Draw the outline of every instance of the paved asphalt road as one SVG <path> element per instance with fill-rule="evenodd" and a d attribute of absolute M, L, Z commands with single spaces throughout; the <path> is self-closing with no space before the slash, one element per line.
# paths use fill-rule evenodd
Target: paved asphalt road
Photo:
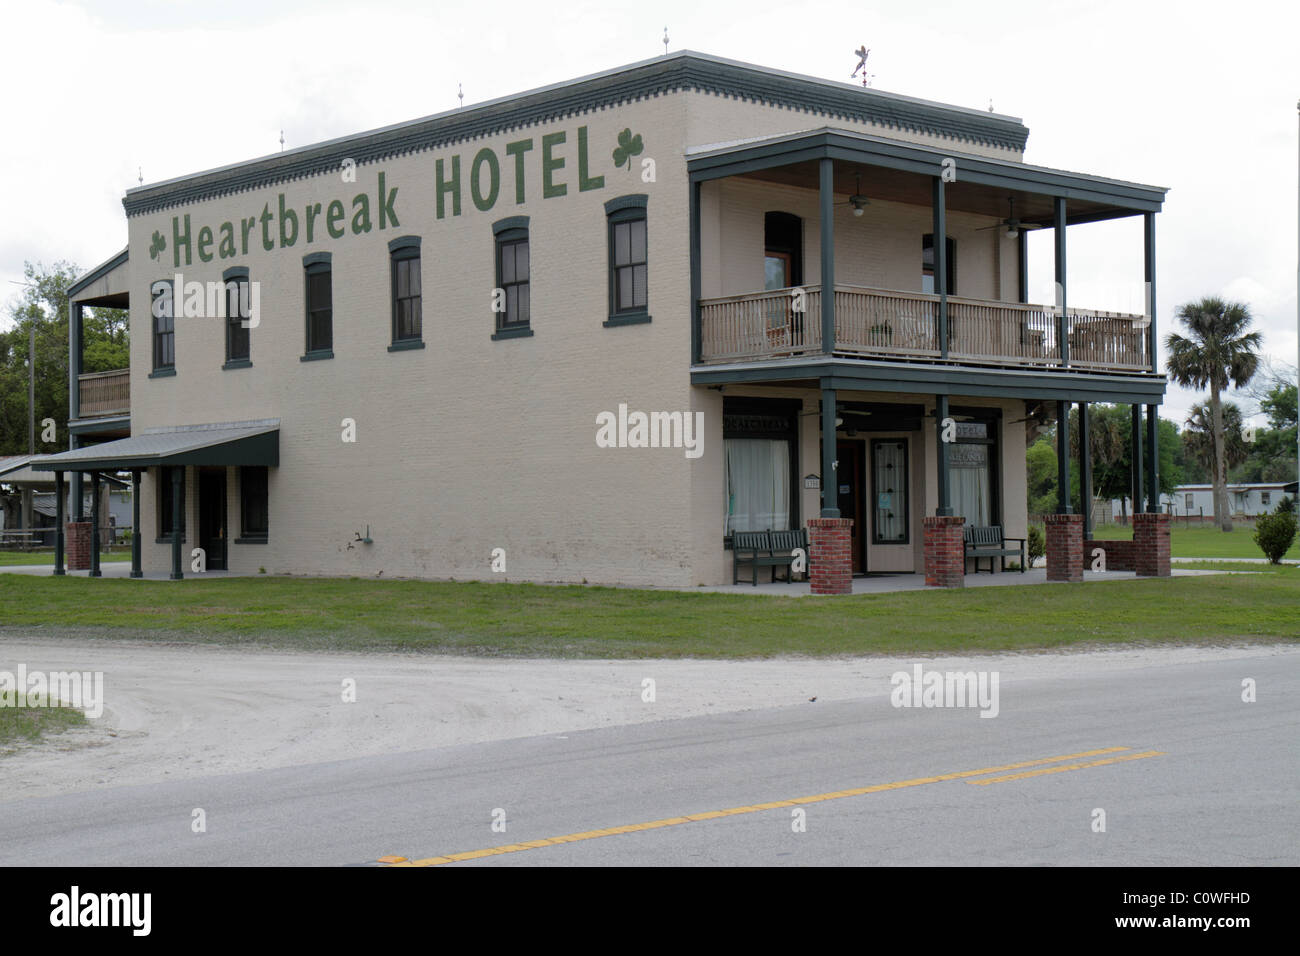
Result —
<path fill-rule="evenodd" d="M 1018 681 L 1002 686 L 999 717 L 982 719 L 974 709 L 894 708 L 880 690 L 858 702 L 804 705 L 459 747 L 0 804 L 0 864 L 356 865 L 391 853 L 416 861 L 576 834 L 584 838 L 441 865 L 646 865 L 927 864 L 1300 865 L 1300 653 L 1273 656 L 1140 669 L 1102 676 Z M 758 805 L 846 791 L 850 793 L 804 804 L 760 809 Z M 1242 702 L 1242 679 L 1257 681 L 1257 703 Z M 193 809 L 205 810 L 207 833 L 191 833 Z M 1105 810 L 1106 833 L 1093 832 L 1094 809 Z M 682 817 L 739 808 L 744 812 L 687 821 Z M 506 832 L 491 829 L 496 808 L 505 810 Z M 795 809 L 805 810 L 806 832 L 794 832 Z M 640 831 L 623 828 L 663 820 L 677 821 Z"/>

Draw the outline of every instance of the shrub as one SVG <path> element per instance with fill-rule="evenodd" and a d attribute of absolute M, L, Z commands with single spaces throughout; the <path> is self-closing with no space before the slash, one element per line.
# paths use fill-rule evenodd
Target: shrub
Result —
<path fill-rule="evenodd" d="M 1046 541 L 1043 526 L 1030 524 L 1028 531 L 1027 548 L 1029 565 L 1032 567 L 1036 560 L 1045 556 L 1046 552 Z"/>
<path fill-rule="evenodd" d="M 1283 505 L 1280 501 L 1277 510 L 1274 514 L 1260 516 L 1256 521 L 1254 540 L 1272 564 L 1279 564 L 1295 540 L 1297 532 L 1297 522 L 1295 514 L 1289 510 L 1283 510 Z"/>
<path fill-rule="evenodd" d="M 1295 512 L 1295 500 L 1288 496 L 1283 496 L 1279 501 L 1275 510 L 1275 514 L 1290 514 Z"/>

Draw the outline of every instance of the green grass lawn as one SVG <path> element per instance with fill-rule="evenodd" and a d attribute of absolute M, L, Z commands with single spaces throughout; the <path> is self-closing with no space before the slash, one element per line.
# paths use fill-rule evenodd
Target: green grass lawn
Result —
<path fill-rule="evenodd" d="M 1300 569 L 1255 566 L 1250 574 L 864 595 L 825 599 L 521 584 L 313 579 L 279 577 L 173 582 L 0 575 L 0 635 L 42 633 L 89 638 L 180 640 L 329 650 L 407 650 L 491 655 L 614 658 L 659 657 L 758 657 L 787 654 L 951 653 L 1055 648 L 1082 643 L 1183 642 L 1296 639 L 1300 632 Z"/>
<path fill-rule="evenodd" d="M 22 552 L 6 551 L 0 552 L 0 566 L 43 565 L 53 568 L 54 555 L 52 550 L 48 551 L 34 551 Z M 129 550 L 110 553 L 106 552 L 101 553 L 101 563 L 110 562 L 130 561 L 131 555 Z"/>
<path fill-rule="evenodd" d="M 1232 532 L 1223 532 L 1214 527 L 1184 527 L 1174 526 L 1171 530 L 1171 553 L 1173 557 L 1238 558 L 1265 558 L 1253 538 L 1254 530 L 1253 525 L 1237 525 Z M 1103 540 L 1132 538 L 1131 529 L 1123 526 L 1107 525 L 1094 529 L 1094 537 Z M 1300 559 L 1300 535 L 1286 555 L 1286 559 Z"/>
<path fill-rule="evenodd" d="M 87 719 L 81 711 L 65 707 L 37 707 L 27 706 L 25 698 L 18 696 L 15 706 L 0 706 L 0 749 L 20 741 L 35 741 L 46 735 L 59 733 L 72 727 L 84 725 Z"/>

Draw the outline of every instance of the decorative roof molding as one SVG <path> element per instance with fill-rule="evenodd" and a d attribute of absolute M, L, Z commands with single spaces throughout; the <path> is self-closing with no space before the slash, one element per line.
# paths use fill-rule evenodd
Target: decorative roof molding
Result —
<path fill-rule="evenodd" d="M 448 146 L 508 131 L 668 94 L 693 91 L 801 111 L 840 120 L 870 123 L 892 129 L 1019 152 L 1023 151 L 1029 131 L 1018 118 L 928 101 L 685 51 L 472 106 L 128 190 L 122 201 L 128 217 L 338 171 L 346 158 L 360 165 Z"/>

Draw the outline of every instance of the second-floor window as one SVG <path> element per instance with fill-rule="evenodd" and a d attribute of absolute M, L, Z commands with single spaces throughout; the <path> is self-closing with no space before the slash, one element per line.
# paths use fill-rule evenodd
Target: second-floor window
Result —
<path fill-rule="evenodd" d="M 393 321 L 392 334 L 393 348 L 422 347 L 422 291 L 420 237 L 407 236 L 390 241 L 391 277 Z"/>
<path fill-rule="evenodd" d="M 310 357 L 328 357 L 332 350 L 332 268 L 330 253 L 314 253 L 304 258 L 306 317 L 306 354 Z"/>
<path fill-rule="evenodd" d="M 527 217 L 514 217 L 498 222 L 494 227 L 496 257 L 496 286 L 499 291 L 495 297 L 497 333 L 508 333 L 529 330 L 531 317 L 530 288 L 530 252 Z"/>
<path fill-rule="evenodd" d="M 922 242 L 922 277 L 921 292 L 935 295 L 938 290 L 935 281 L 935 254 L 933 234 L 924 234 Z M 946 241 L 946 293 L 955 296 L 956 256 L 955 241 L 950 236 Z"/>
<path fill-rule="evenodd" d="M 153 336 L 153 367 L 155 371 L 174 368 L 175 355 L 174 306 L 173 293 L 170 280 L 156 280 L 151 287 L 151 309 Z"/>
<path fill-rule="evenodd" d="M 608 325 L 614 325 L 648 321 L 648 268 L 646 194 L 635 194 L 616 198 L 606 203 L 609 237 L 610 300 Z"/>
<path fill-rule="evenodd" d="M 252 309 L 248 269 L 241 267 L 226 270 L 223 276 L 226 288 L 226 368 L 244 367 L 250 364 Z"/>

